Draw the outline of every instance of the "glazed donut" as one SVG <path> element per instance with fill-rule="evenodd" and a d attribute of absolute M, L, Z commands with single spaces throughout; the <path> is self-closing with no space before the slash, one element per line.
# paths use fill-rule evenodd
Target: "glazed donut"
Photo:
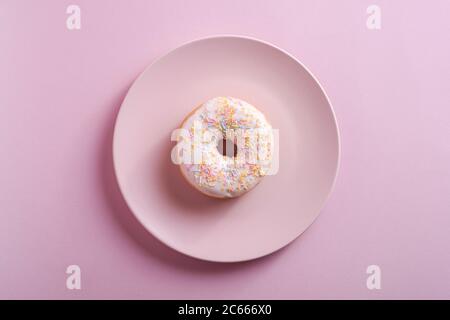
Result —
<path fill-rule="evenodd" d="M 182 174 L 192 186 L 206 195 L 219 198 L 232 198 L 240 196 L 255 187 L 269 171 L 272 163 L 274 138 L 272 128 L 262 113 L 253 106 L 242 100 L 230 97 L 216 97 L 206 102 L 195 109 L 186 117 L 181 126 L 182 135 L 181 140 L 188 143 L 182 149 L 177 151 L 178 161 Z M 183 161 L 178 160 L 182 157 Z"/>

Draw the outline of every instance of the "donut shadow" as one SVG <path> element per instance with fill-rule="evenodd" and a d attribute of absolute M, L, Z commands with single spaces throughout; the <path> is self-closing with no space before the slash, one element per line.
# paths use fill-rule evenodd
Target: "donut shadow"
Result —
<path fill-rule="evenodd" d="M 216 276 L 254 270 L 265 264 L 275 262 L 284 249 L 257 259 L 246 261 L 227 263 L 214 262 L 194 258 L 183 254 L 167 246 L 148 231 L 137 219 L 127 205 L 119 188 L 114 170 L 112 154 L 112 146 L 114 126 L 119 108 L 129 88 L 125 89 L 112 99 L 114 101 L 107 103 L 113 105 L 111 112 L 105 120 L 99 147 L 98 164 L 98 180 L 109 215 L 115 222 L 124 235 L 130 241 L 149 259 L 148 263 L 158 263 L 181 273 Z M 161 184 L 165 199 L 174 203 L 182 209 L 189 208 L 201 213 L 211 212 L 220 208 L 234 205 L 239 198 L 222 200 L 208 197 L 195 190 L 183 177 L 178 166 L 171 162 L 170 153 L 172 146 L 169 135 L 156 147 L 161 151 L 161 158 L 151 159 L 155 161 L 159 161 L 158 165 L 160 169 L 157 178 Z"/>
<path fill-rule="evenodd" d="M 192 212 L 198 214 L 210 214 L 216 211 L 220 208 L 221 212 L 225 211 L 235 205 L 239 200 L 239 198 L 225 199 L 216 198 L 208 196 L 195 189 L 183 176 L 178 165 L 174 164 L 171 160 L 171 151 L 176 142 L 170 142 L 170 135 L 161 140 L 158 146 L 158 154 L 162 155 L 159 161 L 158 179 L 163 189 L 162 195 L 166 197 L 166 200 L 176 205 L 187 213 Z"/>
<path fill-rule="evenodd" d="M 256 264 L 252 261 L 237 263 L 219 263 L 197 259 L 183 254 L 167 246 L 148 231 L 136 218 L 127 205 L 119 188 L 114 170 L 112 152 L 112 145 L 114 129 L 114 125 L 119 107 L 126 93 L 126 91 L 114 98 L 115 107 L 109 116 L 106 120 L 99 147 L 99 155 L 98 162 L 99 174 L 98 179 L 102 192 L 102 196 L 108 209 L 109 217 L 115 221 L 125 237 L 124 239 L 128 239 L 149 259 L 149 263 L 159 263 L 167 267 L 182 273 L 205 274 L 214 274 L 238 272 L 244 267 L 256 267 Z M 171 163 L 170 159 L 165 158 L 165 162 L 171 165 L 167 172 L 172 172 L 174 181 L 175 179 L 179 185 L 183 182 L 183 177 L 177 177 L 177 167 Z M 178 196 L 183 190 L 183 186 L 176 189 L 172 196 L 180 201 L 180 205 L 184 204 L 185 197 L 179 198 Z M 170 138 L 164 143 L 170 147 Z M 193 189 L 188 185 L 186 191 Z"/>

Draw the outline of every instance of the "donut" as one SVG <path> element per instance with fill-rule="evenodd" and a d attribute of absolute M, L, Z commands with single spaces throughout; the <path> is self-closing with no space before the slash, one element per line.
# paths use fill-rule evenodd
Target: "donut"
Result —
<path fill-rule="evenodd" d="M 257 108 L 242 100 L 231 97 L 216 97 L 207 101 L 192 111 L 184 120 L 181 125 L 178 141 L 182 141 L 181 147 L 177 149 L 176 156 L 182 174 L 193 187 L 205 195 L 218 198 L 233 198 L 238 197 L 251 190 L 268 174 L 272 165 L 274 137 L 272 127 L 263 114 Z"/>

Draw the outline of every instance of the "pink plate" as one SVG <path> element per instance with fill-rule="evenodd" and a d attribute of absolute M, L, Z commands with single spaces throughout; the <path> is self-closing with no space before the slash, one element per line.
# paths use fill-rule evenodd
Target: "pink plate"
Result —
<path fill-rule="evenodd" d="M 254 259 L 278 250 L 298 237 L 317 217 L 333 186 L 337 172 L 339 159 L 339 139 L 336 121 L 330 102 L 317 80 L 299 61 L 277 47 L 255 39 L 235 36 L 218 36 L 190 42 L 170 52 L 149 66 L 135 82 L 129 91 L 122 105 L 116 121 L 113 145 L 113 159 L 119 186 L 128 205 L 137 218 L 153 235 L 172 248 L 190 256 L 210 261 L 233 262 Z M 268 176 L 254 189 L 240 198 L 223 200 L 206 197 L 194 189 L 183 179 L 178 167 L 171 162 L 170 153 L 174 145 L 170 140 L 171 133 L 191 110 L 203 102 L 215 96 L 233 96 L 244 100 L 259 108 L 267 117 L 275 129 L 279 129 L 280 143 L 279 171 L 276 175 Z"/>

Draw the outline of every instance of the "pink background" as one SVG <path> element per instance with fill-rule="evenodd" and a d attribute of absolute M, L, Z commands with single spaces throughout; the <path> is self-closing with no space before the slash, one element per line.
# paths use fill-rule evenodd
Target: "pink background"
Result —
<path fill-rule="evenodd" d="M 295 298 L 450 298 L 450 62 L 448 1 L 272 1 L 266 4 L 260 1 L 36 1 L 0 0 L 0 149 L 0 298 Z M 111 160 L 111 145 L 113 122 L 127 90 L 141 71 L 158 56 L 189 40 L 221 33 L 243 34 L 271 42 L 296 56 L 318 77 L 331 99 L 339 122 L 342 146 L 341 168 L 335 190 L 319 218 L 303 235 L 288 247 L 263 259 L 237 264 L 216 264 L 191 259 L 169 249 L 145 232 L 129 212 L 116 186 Z M 375 2 L 382 9 L 382 29 L 374 32 L 366 28 L 366 7 Z M 80 5 L 82 12 L 82 30 L 67 31 L 65 9 L 70 4 Z M 75 263 L 82 268 L 82 290 L 67 290 L 65 268 Z M 366 289 L 366 267 L 373 263 L 382 268 L 382 290 Z"/>

